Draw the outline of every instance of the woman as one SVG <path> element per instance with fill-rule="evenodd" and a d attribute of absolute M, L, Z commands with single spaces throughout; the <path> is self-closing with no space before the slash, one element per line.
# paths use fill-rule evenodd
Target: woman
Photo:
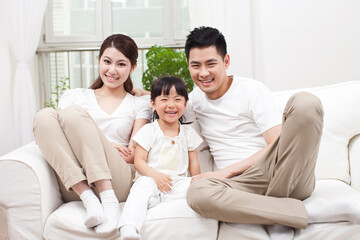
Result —
<path fill-rule="evenodd" d="M 93 227 L 97 233 L 108 233 L 114 230 L 117 226 L 119 218 L 119 201 L 125 201 L 129 192 L 134 174 L 128 163 L 133 163 L 134 149 L 130 142 L 132 137 L 149 119 L 151 112 L 149 104 L 141 98 L 133 96 L 133 87 L 130 75 L 137 66 L 138 49 L 136 44 L 130 37 L 120 34 L 116 34 L 107 38 L 101 45 L 99 56 L 99 77 L 89 89 L 73 89 L 64 93 L 59 102 L 59 110 L 43 109 L 36 114 L 34 121 L 34 133 L 36 141 L 45 158 L 57 174 L 62 195 L 65 202 L 81 199 L 87 211 L 87 218 L 84 224 L 88 227 Z M 99 193 L 101 203 L 91 187 Z"/>

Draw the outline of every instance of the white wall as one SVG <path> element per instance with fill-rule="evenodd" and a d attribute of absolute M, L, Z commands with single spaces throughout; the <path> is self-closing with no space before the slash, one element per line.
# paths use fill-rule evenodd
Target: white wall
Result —
<path fill-rule="evenodd" d="M 190 22 L 192 28 L 201 25 L 217 27 L 226 36 L 230 58 L 230 66 L 227 73 L 258 79 L 262 81 L 272 90 L 280 90 L 323 85 L 355 80 L 360 80 L 360 0 L 354 0 L 210 0 L 190 0 Z"/>
<path fill-rule="evenodd" d="M 256 63 L 254 71 L 256 78 L 263 81 L 273 90 L 279 90 L 302 87 L 308 87 L 354 80 L 360 80 L 360 1 L 355 0 L 261 0 L 254 5 L 254 21 L 256 45 L 257 50 L 255 54 Z"/>

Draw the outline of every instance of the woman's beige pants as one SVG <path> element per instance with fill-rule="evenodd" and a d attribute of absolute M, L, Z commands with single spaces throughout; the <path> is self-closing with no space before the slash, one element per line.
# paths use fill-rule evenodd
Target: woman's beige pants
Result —
<path fill-rule="evenodd" d="M 305 228 L 307 224 L 307 212 L 301 200 L 308 198 L 314 189 L 315 181 L 314 170 L 318 154 L 323 122 L 323 111 L 321 101 L 312 94 L 303 92 L 296 94 L 289 99 L 283 114 L 282 132 L 279 138 L 272 144 L 270 148 L 255 165 L 240 175 L 227 179 L 220 180 L 216 179 L 198 179 L 191 184 L 187 194 L 188 204 L 197 212 L 203 216 L 227 222 L 254 224 L 281 224 L 297 228 Z"/>
<path fill-rule="evenodd" d="M 112 185 L 116 195 L 119 201 L 125 201 L 129 193 L 132 184 L 133 172 L 130 166 L 125 162 L 111 143 L 106 138 L 103 133 L 85 110 L 75 105 L 59 111 L 48 108 L 43 109 L 38 112 L 34 119 L 33 129 L 36 143 L 37 143 L 46 160 L 57 173 L 60 189 L 65 202 L 81 199 L 72 191 L 70 191 L 72 186 L 81 181 L 86 180 L 91 187 L 95 181 L 106 179 L 111 179 Z"/>

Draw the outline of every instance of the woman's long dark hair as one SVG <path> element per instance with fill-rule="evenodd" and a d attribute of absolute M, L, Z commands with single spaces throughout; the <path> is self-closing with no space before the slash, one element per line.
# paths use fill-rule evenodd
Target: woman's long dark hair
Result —
<path fill-rule="evenodd" d="M 110 47 L 114 47 L 115 48 L 122 53 L 129 59 L 131 63 L 131 67 L 135 66 L 137 62 L 138 54 L 138 48 L 136 44 L 133 39 L 125 35 L 121 34 L 115 34 L 106 38 L 103 42 L 100 49 L 99 56 L 100 60 L 105 50 Z M 133 84 L 130 76 L 130 74 L 128 78 L 124 83 L 124 87 L 125 91 L 131 94 L 133 94 L 132 92 L 133 88 Z M 93 89 L 97 89 L 103 86 L 103 82 L 100 76 L 95 80 L 95 82 L 88 88 Z"/>
<path fill-rule="evenodd" d="M 157 97 L 163 95 L 161 94 L 168 95 L 170 91 L 173 86 L 174 86 L 177 93 L 178 94 L 184 97 L 186 102 L 189 100 L 188 95 L 185 84 L 184 83 L 180 78 L 172 76 L 163 76 L 154 81 L 151 87 L 151 99 L 154 103 L 156 98 Z M 153 121 L 160 118 L 159 117 L 159 116 L 155 109 L 153 113 L 152 118 Z M 186 117 L 182 116 L 178 119 L 181 124 L 188 124 L 190 123 L 185 123 L 185 118 Z"/>

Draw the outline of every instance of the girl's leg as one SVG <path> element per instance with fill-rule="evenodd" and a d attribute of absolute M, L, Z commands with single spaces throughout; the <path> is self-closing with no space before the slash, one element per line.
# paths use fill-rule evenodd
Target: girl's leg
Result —
<path fill-rule="evenodd" d="M 154 180 L 149 177 L 143 176 L 138 178 L 131 189 L 130 193 L 123 210 L 120 221 L 120 234 L 122 240 L 135 239 L 141 239 L 139 233 L 144 223 L 148 207 L 149 200 L 152 196 L 159 195 L 160 193 Z"/>
<path fill-rule="evenodd" d="M 190 177 L 173 177 L 173 181 L 172 182 L 173 184 L 172 191 L 168 193 L 165 193 L 162 198 L 162 201 L 168 201 L 178 199 L 185 199 L 187 191 L 190 185 L 191 179 Z"/>

